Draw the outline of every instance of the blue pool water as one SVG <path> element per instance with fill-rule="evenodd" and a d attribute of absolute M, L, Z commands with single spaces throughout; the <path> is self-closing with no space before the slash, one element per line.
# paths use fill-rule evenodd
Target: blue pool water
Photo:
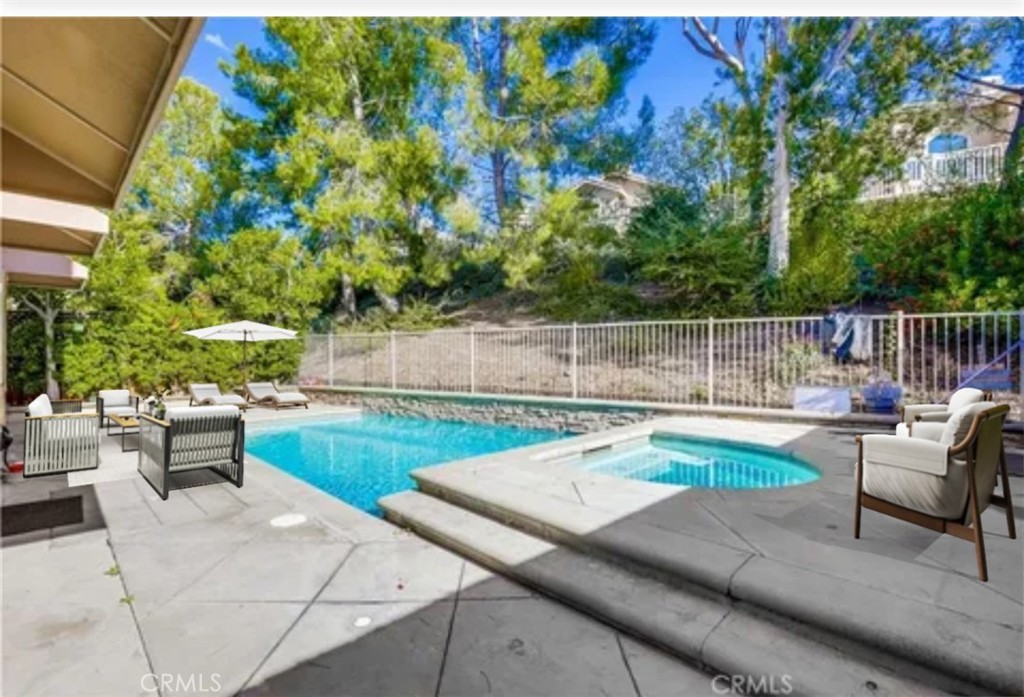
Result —
<path fill-rule="evenodd" d="M 811 482 L 821 477 L 818 470 L 796 457 L 775 449 L 727 441 L 654 435 L 644 443 L 590 453 L 581 458 L 580 466 L 589 471 L 652 482 L 692 487 L 734 489 L 747 489 L 789 486 Z"/>
<path fill-rule="evenodd" d="M 544 442 L 571 436 L 562 432 L 505 426 L 431 420 L 383 415 L 367 414 L 358 417 L 277 427 L 248 435 L 246 442 L 247 452 L 367 512 L 380 516 L 376 501 L 385 495 L 414 488 L 408 472 L 417 468 Z"/>

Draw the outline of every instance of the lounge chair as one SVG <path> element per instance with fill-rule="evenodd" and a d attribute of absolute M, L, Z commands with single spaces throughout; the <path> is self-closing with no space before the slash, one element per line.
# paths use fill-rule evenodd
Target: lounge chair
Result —
<path fill-rule="evenodd" d="M 51 400 L 43 393 L 27 406 L 25 424 L 25 442 L 24 477 L 49 475 L 97 468 L 99 464 L 98 456 L 100 427 L 95 413 L 82 413 L 82 404 L 80 400 Z"/>
<path fill-rule="evenodd" d="M 860 538 L 861 507 L 868 508 L 938 532 L 950 534 L 975 543 L 979 577 L 983 582 L 988 580 L 981 515 L 991 502 L 1006 509 L 1009 538 L 1016 538 L 1005 455 L 1002 440 L 1002 427 L 1010 406 L 977 401 L 951 414 L 945 423 L 917 422 L 912 425 L 909 437 L 879 434 L 858 436 L 859 448 L 856 475 L 856 499 L 854 538 Z M 996 480 L 1001 475 L 1003 496 L 994 495 Z"/>
<path fill-rule="evenodd" d="M 250 382 L 245 384 L 245 390 L 249 399 L 258 404 L 271 404 L 277 409 L 283 406 L 303 406 L 308 409 L 309 398 L 298 392 L 279 392 L 273 382 Z"/>
<path fill-rule="evenodd" d="M 237 407 L 243 411 L 247 409 L 248 403 L 243 397 L 235 394 L 222 394 L 217 384 L 213 383 L 207 384 L 190 384 L 189 388 L 190 396 L 190 406 L 196 405 L 223 406 L 228 405 Z"/>
<path fill-rule="evenodd" d="M 106 426 L 109 436 L 111 424 L 110 416 L 128 416 L 138 414 L 139 397 L 132 395 L 128 389 L 110 389 L 108 390 L 101 390 L 97 393 L 96 408 L 99 418 L 100 429 Z"/>
<path fill-rule="evenodd" d="M 208 469 L 238 487 L 242 487 L 244 463 L 244 423 L 241 412 L 234 406 L 177 407 L 168 409 L 163 420 L 145 414 L 140 417 L 138 471 L 164 500 L 168 498 L 171 474 L 204 469 Z"/>
<path fill-rule="evenodd" d="M 922 404 L 904 405 L 899 408 L 900 422 L 897 426 L 897 435 L 906 436 L 908 432 L 908 426 L 918 420 L 945 422 L 955 412 L 968 405 L 990 400 L 991 394 L 975 388 L 960 388 L 952 394 L 946 404 Z"/>

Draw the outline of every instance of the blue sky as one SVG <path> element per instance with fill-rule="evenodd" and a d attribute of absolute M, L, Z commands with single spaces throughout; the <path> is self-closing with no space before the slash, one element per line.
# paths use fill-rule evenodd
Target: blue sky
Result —
<path fill-rule="evenodd" d="M 658 20 L 659 30 L 650 58 L 638 71 L 627 87 L 631 115 L 635 114 L 645 94 L 653 100 L 658 120 L 663 119 L 679 106 L 697 106 L 712 91 L 717 81 L 714 62 L 696 54 L 681 35 L 679 18 Z M 209 18 L 206 23 L 203 35 L 197 43 L 183 73 L 214 89 L 232 107 L 245 110 L 246 103 L 232 94 L 230 83 L 223 75 L 218 65 L 221 60 L 230 60 L 234 47 L 240 43 L 253 47 L 264 45 L 262 20 L 258 18 Z"/>

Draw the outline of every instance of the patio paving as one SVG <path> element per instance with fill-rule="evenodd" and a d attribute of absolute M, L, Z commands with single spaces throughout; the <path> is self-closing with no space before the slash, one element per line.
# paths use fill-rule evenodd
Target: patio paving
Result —
<path fill-rule="evenodd" d="M 77 490 L 95 497 L 98 504 L 90 530 L 41 529 L 3 538 L 3 693 L 14 695 L 154 695 L 157 681 L 166 680 L 160 694 L 351 695 L 605 694 L 626 695 L 713 694 L 709 676 L 690 665 L 352 507 L 249 456 L 242 489 L 223 482 L 197 487 L 203 473 L 188 474 L 163 502 L 140 477 L 67 488 L 65 475 L 34 480 L 6 477 L 1 490 L 5 503 L 33 487 L 36 497 Z M 266 421 L 340 414 L 344 409 L 322 407 L 305 411 L 252 410 L 246 418 L 252 429 Z M 101 456 L 104 467 L 123 467 L 137 455 L 120 452 L 120 438 L 102 436 Z M 301 514 L 306 520 L 290 527 L 276 527 L 270 522 L 285 514 Z"/>
<path fill-rule="evenodd" d="M 667 418 L 559 442 L 414 471 L 421 490 L 442 500 L 600 558 L 612 558 L 712 590 L 730 603 L 749 604 L 830 632 L 982 688 L 1018 694 L 1022 688 L 1020 656 L 1024 655 L 1024 548 L 1020 514 L 1024 499 L 1024 482 L 1015 476 L 1010 481 L 1017 517 L 1018 539 L 1009 539 L 1003 510 L 992 506 L 983 517 L 990 581 L 978 581 L 974 545 L 949 535 L 941 535 L 871 511 L 864 511 L 861 540 L 852 539 L 855 431 L 841 428 L 704 418 Z M 698 436 L 737 438 L 790 451 L 814 463 L 823 473 L 818 481 L 797 487 L 746 490 L 684 489 L 602 475 L 580 469 L 571 459 L 572 453 L 650 434 L 654 431 Z M 468 552 L 488 541 L 471 539 L 449 523 L 454 517 L 409 493 L 384 501 L 384 509 L 433 538 Z M 727 630 L 726 623 L 709 630 L 702 652 Z M 500 563 L 497 567 L 515 573 L 516 567 Z"/>

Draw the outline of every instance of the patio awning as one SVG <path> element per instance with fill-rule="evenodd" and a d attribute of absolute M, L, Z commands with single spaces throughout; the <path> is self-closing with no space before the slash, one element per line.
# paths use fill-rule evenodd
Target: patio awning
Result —
<path fill-rule="evenodd" d="M 204 21 L 196 18 L 7 18 L 2 19 L 0 42 L 2 58 L 2 190 L 110 209 L 114 208 L 123 195 L 144 146 L 159 119 Z"/>
<path fill-rule="evenodd" d="M 0 239 L 5 250 L 10 248 L 55 252 L 80 255 L 93 255 L 109 230 L 109 218 L 96 208 L 7 192 L 2 192 L 2 207 L 0 211 Z"/>
<path fill-rule="evenodd" d="M 88 271 L 86 267 L 64 255 L 54 253 L 4 248 L 0 252 L 0 274 L 5 274 L 8 282 L 14 286 L 66 289 L 81 289 L 88 277 Z"/>

